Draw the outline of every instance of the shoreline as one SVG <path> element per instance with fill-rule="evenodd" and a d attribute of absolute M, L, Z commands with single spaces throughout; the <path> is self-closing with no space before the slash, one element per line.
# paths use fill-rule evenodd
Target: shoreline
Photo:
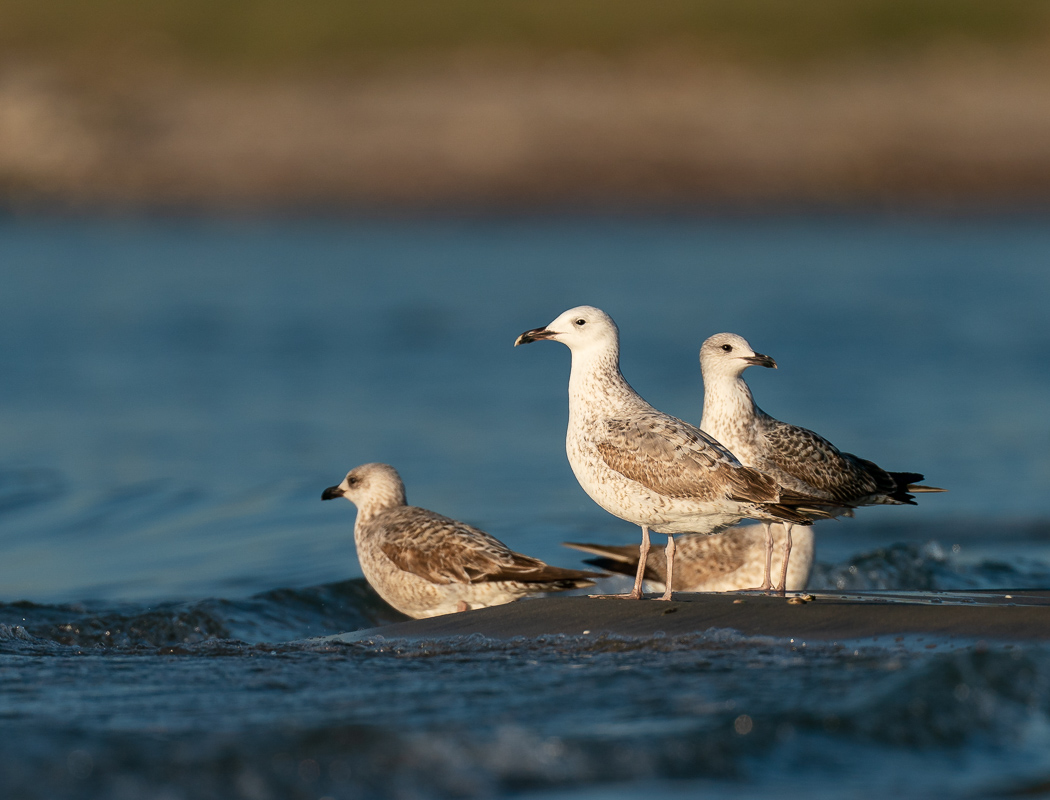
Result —
<path fill-rule="evenodd" d="M 864 639 L 871 644 L 889 644 L 906 635 L 948 639 L 1010 641 L 1050 641 L 1050 590 L 994 591 L 964 592 L 914 592 L 813 593 L 809 602 L 793 604 L 786 598 L 737 593 L 678 593 L 671 602 L 656 601 L 653 594 L 642 601 L 629 601 L 619 597 L 545 597 L 422 620 L 415 620 L 325 637 L 317 641 L 352 643 L 380 639 L 435 639 L 479 634 L 492 639 L 532 638 L 551 635 L 611 635 L 644 638 L 660 634 L 675 637 L 728 628 L 748 636 L 769 636 L 796 640 L 843 641 Z"/>

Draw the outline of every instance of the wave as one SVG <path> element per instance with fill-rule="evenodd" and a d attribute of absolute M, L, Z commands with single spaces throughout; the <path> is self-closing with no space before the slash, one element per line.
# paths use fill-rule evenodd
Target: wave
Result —
<path fill-rule="evenodd" d="M 581 637 L 500 643 L 467 636 L 453 648 L 434 651 L 425 643 L 357 645 L 296 645 L 274 652 L 264 684 L 237 698 L 235 687 L 216 687 L 216 703 L 239 715 L 246 700 L 253 711 L 233 729 L 126 731 L 104 725 L 51 727 L 7 720 L 10 745 L 0 752 L 9 797 L 34 798 L 157 796 L 160 787 L 178 797 L 493 797 L 587 786 L 626 786 L 616 796 L 646 798 L 647 780 L 710 781 L 714 786 L 761 787 L 766 773 L 777 777 L 782 798 L 813 797 L 805 780 L 834 775 L 839 797 L 898 797 L 986 796 L 1050 771 L 1050 660 L 1046 649 L 971 648 L 957 652 L 888 654 L 885 650 L 848 651 L 829 644 L 816 646 L 801 660 L 785 644 L 718 635 L 664 640 L 663 655 L 610 641 L 600 649 Z M 349 680 L 341 689 L 342 708 L 325 713 L 324 705 L 266 725 L 255 719 L 288 692 L 303 700 Z M 245 659 L 240 680 L 252 685 L 258 664 Z M 311 648 L 323 657 L 297 660 L 288 656 Z M 221 645 L 204 643 L 188 650 L 205 655 Z"/>
<path fill-rule="evenodd" d="M 55 644 L 79 648 L 153 649 L 165 646 L 180 646 L 214 640 L 232 639 L 247 643 L 282 641 L 327 635 L 387 624 L 408 619 L 385 604 L 362 578 L 301 589 L 277 589 L 242 599 L 209 599 L 201 601 L 168 603 L 144 607 L 97 608 L 78 604 L 43 605 L 26 602 L 0 604 L 0 643 L 5 639 L 3 630 L 19 629 L 25 633 L 7 639 Z"/>
<path fill-rule="evenodd" d="M 901 543 L 859 554 L 837 564 L 815 563 L 807 588 L 819 591 L 849 590 L 932 591 L 962 591 L 984 589 L 1041 589 L 1050 587 L 1050 565 L 1031 559 L 1006 561 L 983 559 L 973 563 L 967 563 L 953 557 L 950 550 L 934 539 L 923 544 Z"/>

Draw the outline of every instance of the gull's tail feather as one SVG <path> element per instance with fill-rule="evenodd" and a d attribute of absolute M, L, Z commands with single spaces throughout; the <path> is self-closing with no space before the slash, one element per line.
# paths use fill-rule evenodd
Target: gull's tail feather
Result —
<path fill-rule="evenodd" d="M 822 499 L 790 491 L 785 489 L 781 489 L 777 503 L 762 504 L 763 507 L 782 517 L 785 521 L 803 525 L 811 524 L 814 519 L 829 519 L 844 514 L 848 509 L 840 505 L 836 505 Z"/>
<path fill-rule="evenodd" d="M 536 583 L 537 587 L 541 587 L 546 591 L 565 591 L 575 589 L 592 587 L 596 585 L 595 580 L 591 579 L 572 579 L 568 580 L 561 580 Z"/>
<path fill-rule="evenodd" d="M 633 578 L 636 576 L 637 566 L 637 557 L 634 564 L 630 564 L 609 558 L 594 557 L 596 558 L 585 559 L 584 563 L 591 565 L 610 574 L 618 574 Z M 654 582 L 663 582 L 665 578 L 648 564 L 643 577 L 643 581 Z"/>
<path fill-rule="evenodd" d="M 798 525 L 811 525 L 813 521 L 811 517 L 798 508 L 786 505 L 769 503 L 757 504 L 757 506 L 779 521 L 788 522 Z"/>
<path fill-rule="evenodd" d="M 905 504 L 915 504 L 912 494 L 943 492 L 947 490 L 937 487 L 922 485 L 918 484 L 925 479 L 923 474 L 906 472 L 885 472 L 894 486 L 885 493 L 889 499 Z M 878 470 L 878 467 L 870 462 L 862 462 Z"/>
<path fill-rule="evenodd" d="M 618 563 L 630 563 L 637 564 L 640 548 L 636 545 L 624 545 L 620 546 L 570 542 L 563 542 L 561 545 L 612 560 Z"/>
<path fill-rule="evenodd" d="M 562 568 L 544 564 L 542 567 L 527 569 L 516 568 L 508 566 L 501 570 L 485 577 L 491 581 L 515 581 L 523 583 L 542 584 L 550 584 L 549 591 L 588 587 L 595 585 L 595 579 L 606 577 L 603 573 L 581 570 Z"/>
<path fill-rule="evenodd" d="M 900 472 L 886 472 L 894 481 L 898 487 L 906 489 L 909 488 L 909 484 L 915 483 L 924 480 L 924 475 L 920 473 Z M 873 464 L 862 459 L 865 464 Z"/>
<path fill-rule="evenodd" d="M 949 491 L 946 489 L 937 487 L 922 485 L 909 484 L 906 488 L 907 491 L 911 493 L 936 493 Z"/>
<path fill-rule="evenodd" d="M 636 573 L 640 553 L 637 545 L 604 545 L 585 543 L 563 542 L 565 546 L 595 555 L 596 558 L 586 559 L 584 563 L 594 566 L 608 573 L 626 575 L 633 578 Z M 662 570 L 656 569 L 647 559 L 647 563 L 644 580 L 652 582 L 657 581 L 661 582 L 665 579 Z"/>

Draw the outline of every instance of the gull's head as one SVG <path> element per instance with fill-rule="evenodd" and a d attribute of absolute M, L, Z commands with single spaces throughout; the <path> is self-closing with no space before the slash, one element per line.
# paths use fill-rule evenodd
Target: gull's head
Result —
<path fill-rule="evenodd" d="M 751 366 L 761 366 L 776 369 L 778 365 L 771 357 L 755 352 L 745 338 L 731 333 L 720 333 L 708 338 L 701 347 L 699 358 L 705 380 L 717 377 L 739 377 L 745 369 Z"/>
<path fill-rule="evenodd" d="M 515 342 L 515 346 L 541 340 L 552 340 L 562 342 L 574 353 L 592 350 L 601 351 L 618 351 L 618 329 L 615 323 L 604 311 L 592 306 L 579 306 L 563 313 L 545 327 L 532 329 L 521 334 Z"/>
<path fill-rule="evenodd" d="M 327 488 L 322 494 L 321 499 L 326 500 L 343 497 L 351 501 L 361 510 L 368 508 L 383 508 L 405 504 L 405 495 L 403 483 L 398 473 L 392 466 L 381 463 L 369 463 L 357 467 L 349 471 L 341 483 Z"/>

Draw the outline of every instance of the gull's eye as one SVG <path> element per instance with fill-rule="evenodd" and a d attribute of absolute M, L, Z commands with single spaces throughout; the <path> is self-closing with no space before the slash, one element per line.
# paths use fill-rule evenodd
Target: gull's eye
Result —
<path fill-rule="evenodd" d="M 732 345 L 728 344 L 722 344 L 721 349 L 725 352 L 732 352 L 733 348 Z"/>
<path fill-rule="evenodd" d="M 576 325 L 581 327 L 586 324 L 586 320 L 582 318 L 579 318 L 574 321 Z"/>
<path fill-rule="evenodd" d="M 347 476 L 347 482 L 348 486 L 352 486 L 358 483 L 360 478 Z"/>

